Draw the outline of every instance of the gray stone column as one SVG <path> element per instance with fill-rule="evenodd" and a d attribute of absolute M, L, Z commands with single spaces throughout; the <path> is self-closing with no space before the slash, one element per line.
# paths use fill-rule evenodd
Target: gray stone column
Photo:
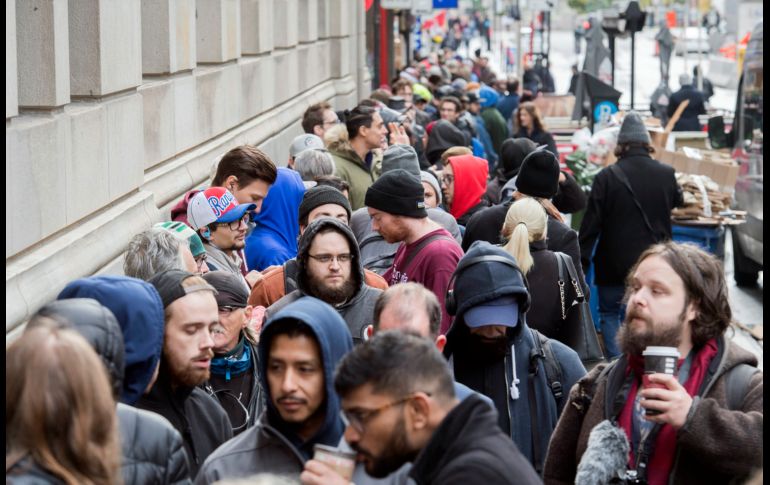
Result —
<path fill-rule="evenodd" d="M 196 65 L 196 57 L 197 42 L 196 33 L 196 0 L 141 0 L 142 47 L 142 71 L 146 74 L 164 74 L 193 69 Z"/>
<path fill-rule="evenodd" d="M 298 40 L 302 43 L 315 42 L 318 38 L 318 0 L 299 0 L 298 10 L 299 12 L 298 23 Z"/>
<path fill-rule="evenodd" d="M 289 48 L 297 45 L 299 36 L 298 29 L 299 24 L 298 19 L 298 0 L 274 0 L 274 36 L 275 48 Z"/>
<path fill-rule="evenodd" d="M 136 87 L 141 83 L 141 12 L 139 0 L 69 0 L 70 62 L 71 96 L 101 96 Z"/>
<path fill-rule="evenodd" d="M 196 26 L 197 36 L 197 57 L 199 63 L 220 63 L 239 58 L 241 54 L 241 37 L 240 0 L 197 0 L 197 22 Z"/>
<path fill-rule="evenodd" d="M 18 26 L 16 32 L 18 59 L 18 102 L 20 106 L 36 108 L 48 108 L 66 105 L 70 100 L 70 77 L 69 54 L 68 13 L 67 0 L 15 0 Z M 6 1 L 7 5 L 14 1 Z"/>
<path fill-rule="evenodd" d="M 273 0 L 241 0 L 241 14 L 242 52 L 244 55 L 249 54 L 259 54 L 270 52 L 273 48 Z"/>
<path fill-rule="evenodd" d="M 15 6 L 15 1 L 6 1 L 6 119 L 16 116 L 18 113 L 18 96 L 17 73 L 16 23 Z"/>

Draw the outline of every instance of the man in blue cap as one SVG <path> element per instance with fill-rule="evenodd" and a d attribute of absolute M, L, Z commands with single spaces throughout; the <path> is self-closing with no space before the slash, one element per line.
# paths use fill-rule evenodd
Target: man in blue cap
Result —
<path fill-rule="evenodd" d="M 568 391 L 585 373 L 578 355 L 571 349 L 557 341 L 548 339 L 531 329 L 525 321 L 530 299 L 526 281 L 514 258 L 502 248 L 480 241 L 472 245 L 455 270 L 446 299 L 447 312 L 456 316 L 448 335 L 444 355 L 452 358 L 455 380 L 491 398 L 498 410 L 498 424 L 511 438 L 537 471 L 541 472 L 549 440 L 568 395 Z"/>

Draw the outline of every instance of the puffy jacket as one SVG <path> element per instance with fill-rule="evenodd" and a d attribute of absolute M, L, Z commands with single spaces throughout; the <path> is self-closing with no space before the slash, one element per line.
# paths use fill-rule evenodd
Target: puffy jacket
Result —
<path fill-rule="evenodd" d="M 163 417 L 121 403 L 117 404 L 117 413 L 122 454 L 121 469 L 123 480 L 126 485 L 151 483 L 164 484 L 190 483 L 189 467 L 181 436 Z M 111 311 L 94 299 L 81 298 L 59 300 L 48 305 L 42 311 L 48 314 L 55 314 L 63 318 L 90 343 L 105 364 L 116 396 L 119 395 L 123 381 L 124 339 L 121 328 Z M 77 280 L 71 285 L 79 285 Z"/>
<path fill-rule="evenodd" d="M 297 281 L 298 289 L 282 298 L 268 309 L 268 317 L 272 315 L 304 296 L 315 296 L 310 288 L 307 270 L 308 253 L 313 240 L 320 231 L 332 227 L 342 233 L 348 241 L 351 252 L 354 256 L 351 265 L 351 276 L 354 281 L 356 292 L 350 300 L 340 305 L 335 307 L 346 323 L 355 343 L 363 341 L 365 328 L 373 321 L 374 304 L 382 291 L 368 286 L 364 282 L 364 273 L 359 248 L 354 235 L 349 227 L 336 219 L 328 218 L 321 218 L 310 223 L 300 239 L 297 260 L 298 264 Z"/>
<path fill-rule="evenodd" d="M 220 480 L 246 477 L 259 473 L 269 473 L 291 475 L 298 478 L 306 462 L 312 455 L 314 445 L 318 443 L 337 447 L 345 429 L 340 417 L 340 400 L 333 386 L 334 370 L 344 355 L 352 349 L 353 344 L 346 325 L 334 308 L 313 297 L 303 297 L 270 317 L 263 327 L 259 345 L 260 377 L 263 388 L 268 392 L 267 407 L 256 426 L 248 429 L 219 448 L 206 460 L 196 479 L 196 484 L 209 484 Z M 324 422 L 316 434 L 305 442 L 294 433 L 292 424 L 283 421 L 273 403 L 266 377 L 272 333 L 286 320 L 297 320 L 309 326 L 316 338 L 323 362 L 326 401 Z"/>

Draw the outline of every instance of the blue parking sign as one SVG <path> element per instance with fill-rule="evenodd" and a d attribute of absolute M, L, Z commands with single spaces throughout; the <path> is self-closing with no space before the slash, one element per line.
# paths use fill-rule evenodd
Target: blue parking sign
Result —
<path fill-rule="evenodd" d="M 458 0 L 433 0 L 433 9 L 437 9 L 458 8 Z"/>

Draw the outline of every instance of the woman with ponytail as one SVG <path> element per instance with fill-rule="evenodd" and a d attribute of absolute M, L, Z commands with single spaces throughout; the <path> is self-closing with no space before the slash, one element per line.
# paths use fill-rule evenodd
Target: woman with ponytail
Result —
<path fill-rule="evenodd" d="M 575 298 L 575 292 L 567 275 L 564 282 L 564 305 L 563 307 L 559 283 L 559 272 L 556 253 L 547 249 L 546 242 L 548 219 L 547 211 L 537 198 L 525 197 L 511 204 L 502 229 L 502 234 L 506 242 L 504 247 L 516 260 L 528 280 L 531 300 L 530 308 L 527 314 L 527 324 L 548 337 L 563 341 L 560 337 L 567 325 L 580 325 L 578 312 L 569 312 L 571 304 Z"/>

